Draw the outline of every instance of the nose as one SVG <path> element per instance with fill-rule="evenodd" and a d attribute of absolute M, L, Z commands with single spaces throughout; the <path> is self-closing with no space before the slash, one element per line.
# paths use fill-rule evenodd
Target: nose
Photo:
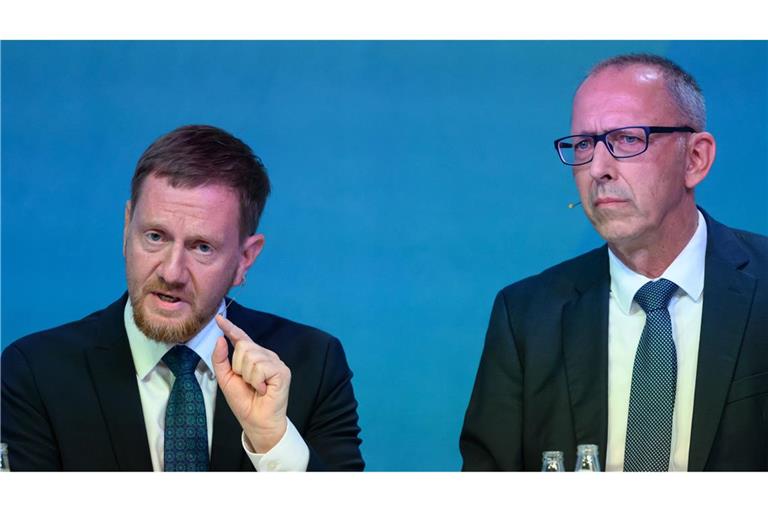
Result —
<path fill-rule="evenodd" d="M 165 253 L 162 261 L 157 270 L 158 276 L 171 286 L 176 285 L 184 285 L 188 276 L 185 259 L 185 251 L 183 245 L 179 244 L 175 244 L 167 248 L 167 252 Z"/>
<path fill-rule="evenodd" d="M 617 161 L 610 153 L 604 141 L 599 141 L 595 147 L 592 160 L 589 164 L 589 171 L 592 178 L 597 181 L 609 181 L 616 178 L 616 165 Z"/>

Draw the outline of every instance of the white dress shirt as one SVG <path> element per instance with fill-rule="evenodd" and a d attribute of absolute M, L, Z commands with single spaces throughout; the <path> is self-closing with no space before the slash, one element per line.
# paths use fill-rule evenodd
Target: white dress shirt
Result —
<path fill-rule="evenodd" d="M 124 311 L 124 322 L 134 363 L 153 469 L 155 471 L 164 471 L 164 431 L 166 407 L 175 378 L 173 374 L 161 359 L 172 345 L 150 339 L 139 330 L 135 323 L 131 303 L 128 299 Z M 241 436 L 241 443 L 253 465 L 259 471 L 303 471 L 307 468 L 309 457 L 308 447 L 289 418 L 286 432 L 278 443 L 264 455 L 252 452 L 243 432 Z M 213 318 L 197 335 L 187 342 L 186 346 L 195 351 L 201 359 L 194 373 L 202 391 L 206 414 L 209 454 L 212 442 L 214 410 L 218 388 L 211 360 L 216 341 L 223 334 Z M 217 314 L 227 317 L 223 299 Z"/>
<path fill-rule="evenodd" d="M 670 314 L 678 364 L 677 381 L 673 419 L 669 471 L 687 471 L 699 343 L 703 301 L 704 276 L 707 235 L 706 224 L 702 214 L 698 211 L 698 226 L 691 239 L 682 251 L 658 279 L 665 278 L 675 283 L 678 288 L 671 299 L 668 307 Z M 646 314 L 633 299 L 637 291 L 650 279 L 629 269 L 609 249 L 609 264 L 611 284 L 609 304 L 608 371 L 608 430 L 606 460 L 606 471 L 623 471 L 630 393 L 635 355 L 646 320 Z"/>

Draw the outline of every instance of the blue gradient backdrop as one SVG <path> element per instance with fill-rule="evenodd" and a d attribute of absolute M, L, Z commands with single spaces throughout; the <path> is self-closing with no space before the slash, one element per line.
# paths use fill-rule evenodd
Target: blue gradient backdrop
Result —
<path fill-rule="evenodd" d="M 593 62 L 620 52 L 651 51 L 673 58 L 697 77 L 708 99 L 710 129 L 718 140 L 718 155 L 713 170 L 698 192 L 699 203 L 723 223 L 768 234 L 768 45 L 764 42 L 540 42 L 3 42 L 2 50 L 2 346 L 25 334 L 78 318 L 113 301 L 125 290 L 120 230 L 130 177 L 139 154 L 159 135 L 185 123 L 206 123 L 221 126 L 248 142 L 267 164 L 274 188 L 261 225 L 268 244 L 236 299 L 250 306 L 323 328 L 342 339 L 352 368 L 363 432 L 363 453 L 370 470 L 458 470 L 458 437 L 478 362 L 492 299 L 499 288 L 601 243 L 581 211 L 565 208 L 576 196 L 569 169 L 558 162 L 550 141 L 568 133 L 571 94 Z"/>

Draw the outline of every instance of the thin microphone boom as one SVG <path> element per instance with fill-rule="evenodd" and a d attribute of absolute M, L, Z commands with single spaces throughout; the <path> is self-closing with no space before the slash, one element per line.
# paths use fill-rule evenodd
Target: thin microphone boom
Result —
<path fill-rule="evenodd" d="M 582 204 L 581 201 L 577 201 L 579 202 L 572 203 L 574 202 L 568 203 L 567 207 L 570 209 L 572 209 Z"/>
<path fill-rule="evenodd" d="M 229 302 L 225 304 L 224 308 L 226 313 L 227 311 L 228 313 L 228 309 L 234 301 L 234 297 L 235 293 L 230 294 Z M 238 286 L 242 287 L 241 288 L 245 286 L 247 277 L 247 273 L 243 275 L 242 281 Z"/>

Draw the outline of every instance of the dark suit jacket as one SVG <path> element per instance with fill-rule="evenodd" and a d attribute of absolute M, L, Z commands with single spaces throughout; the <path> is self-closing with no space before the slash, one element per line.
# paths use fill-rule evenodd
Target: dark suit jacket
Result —
<path fill-rule="evenodd" d="M 110 306 L 79 321 L 25 337 L 8 346 L 2 355 L 2 439 L 9 444 L 9 458 L 12 470 L 108 470 L 151 471 L 152 467 L 135 370 L 122 318 L 127 294 Z M 228 318 L 259 344 L 275 352 L 291 370 L 292 375 L 287 414 L 310 448 L 309 470 L 361 470 L 364 466 L 359 449 L 357 405 L 351 383 L 352 374 L 339 341 L 324 332 L 272 315 L 247 309 L 235 303 L 228 308 Z M 220 391 L 216 397 L 210 465 L 211 470 L 254 470 L 241 445 L 241 428 Z"/>
<path fill-rule="evenodd" d="M 466 414 L 460 442 L 465 470 L 540 470 L 542 450 L 564 450 L 566 468 L 573 469 L 577 444 L 598 444 L 602 464 L 605 468 L 608 396 L 608 307 L 610 282 L 607 250 L 604 246 L 503 289 L 496 298 L 472 396 Z M 768 470 L 768 238 L 728 228 L 705 215 L 708 230 L 703 307 L 688 470 Z"/>

